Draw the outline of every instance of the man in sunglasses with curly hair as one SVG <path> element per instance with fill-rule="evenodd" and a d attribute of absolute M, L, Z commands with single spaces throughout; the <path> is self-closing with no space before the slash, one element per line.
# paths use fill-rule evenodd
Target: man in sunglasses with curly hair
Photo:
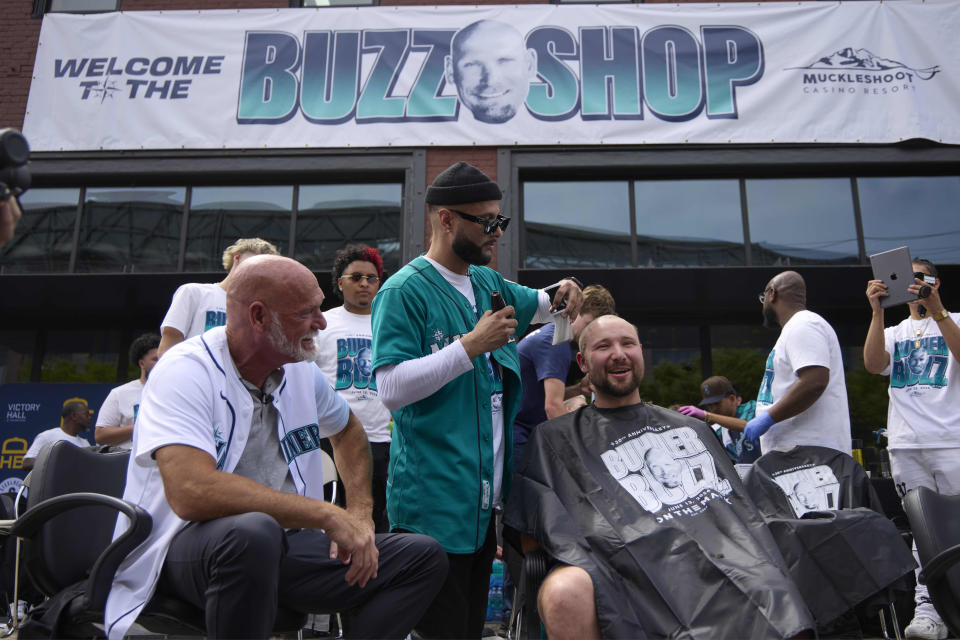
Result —
<path fill-rule="evenodd" d="M 394 531 L 414 531 L 434 537 L 447 551 L 450 569 L 445 586 L 415 629 L 428 638 L 480 638 L 483 629 L 491 565 L 496 549 L 494 510 L 508 491 L 513 465 L 511 429 L 521 401 L 520 368 L 515 339 L 532 323 L 546 323 L 565 299 L 564 316 L 574 321 L 583 302 L 579 284 L 570 278 L 561 281 L 554 296 L 510 282 L 487 266 L 510 220 L 500 212 L 501 189 L 479 169 L 460 161 L 439 174 L 425 195 L 432 230 L 429 251 L 400 269 L 381 289 L 373 301 L 373 363 L 380 399 L 393 412 L 394 426 L 387 500 L 390 523 Z M 505 307 L 496 310 L 491 300 L 493 291 L 499 292 Z"/>

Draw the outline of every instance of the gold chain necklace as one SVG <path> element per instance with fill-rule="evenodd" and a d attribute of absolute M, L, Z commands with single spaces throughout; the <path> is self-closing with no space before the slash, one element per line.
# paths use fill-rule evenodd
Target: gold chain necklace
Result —
<path fill-rule="evenodd" d="M 924 318 L 921 322 L 920 328 L 915 328 L 911 317 L 910 322 L 911 329 L 914 331 L 915 337 L 914 348 L 919 349 L 921 345 L 921 339 L 926 332 L 929 325 L 929 318 Z"/>

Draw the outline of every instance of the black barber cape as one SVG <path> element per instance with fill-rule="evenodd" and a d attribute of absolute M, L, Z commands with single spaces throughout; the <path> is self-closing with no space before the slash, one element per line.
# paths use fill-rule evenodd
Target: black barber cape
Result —
<path fill-rule="evenodd" d="M 894 525 L 882 512 L 882 506 L 863 468 L 848 454 L 825 447 L 803 446 L 784 451 L 770 451 L 756 461 L 744 481 L 748 493 L 764 517 L 792 575 L 818 625 L 823 626 L 887 588 L 908 591 L 911 587 L 909 580 L 915 565 L 912 554 Z"/>
<path fill-rule="evenodd" d="M 548 554 L 564 564 L 582 567 L 592 578 L 602 637 L 640 639 L 786 638 L 815 626 L 759 513 L 754 508 L 721 444 L 703 422 L 653 405 L 639 404 L 623 409 L 599 409 L 592 405 L 542 424 L 533 431 L 516 475 L 504 518 L 505 524 L 537 540 Z"/>

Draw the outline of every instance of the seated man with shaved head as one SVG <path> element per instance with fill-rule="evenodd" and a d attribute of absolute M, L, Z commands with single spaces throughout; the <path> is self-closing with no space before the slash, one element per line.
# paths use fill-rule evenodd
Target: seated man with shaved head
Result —
<path fill-rule="evenodd" d="M 402 638 L 411 630 L 440 588 L 447 571 L 446 555 L 435 541 L 423 535 L 374 534 L 371 493 L 371 455 L 363 427 L 314 364 L 317 332 L 326 326 L 320 308 L 324 298 L 314 275 L 300 263 L 278 256 L 254 256 L 237 266 L 227 293 L 227 323 L 175 346 L 156 365 L 144 390 L 129 465 L 124 499 L 144 507 L 154 519 L 151 534 L 119 567 L 108 599 L 105 622 L 110 639 L 122 638 L 155 592 L 185 600 L 204 610 L 207 634 L 211 638 L 268 638 L 279 605 L 302 612 L 355 609 L 348 635 L 352 638 Z M 320 439 L 330 437 L 349 501 L 346 510 L 324 501 Z"/>
<path fill-rule="evenodd" d="M 781 327 L 781 333 L 766 362 L 765 374 L 758 393 L 756 415 L 745 427 L 745 437 L 760 444 L 761 451 L 786 450 L 796 446 L 822 446 L 852 454 L 850 420 L 841 352 L 837 336 L 830 324 L 819 315 L 806 309 L 806 289 L 804 279 L 797 272 L 785 271 L 770 279 L 760 297 L 763 308 L 764 327 Z"/>
<path fill-rule="evenodd" d="M 702 421 L 642 402 L 638 389 L 644 373 L 643 354 L 636 327 L 617 316 L 596 318 L 581 334 L 578 363 L 595 390 L 595 404 L 538 425 L 527 444 L 504 515 L 504 524 L 523 534 L 526 549 L 539 544 L 556 563 L 539 590 L 538 607 L 550 640 L 640 639 L 789 638 L 815 626 L 764 522 L 749 498 L 720 442 Z"/>

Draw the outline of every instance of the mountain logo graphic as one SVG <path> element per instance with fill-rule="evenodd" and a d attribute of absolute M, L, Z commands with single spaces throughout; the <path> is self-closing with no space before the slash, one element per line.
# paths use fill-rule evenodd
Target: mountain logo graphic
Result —
<path fill-rule="evenodd" d="M 941 71 L 939 64 L 925 68 L 913 68 L 897 60 L 877 56 L 868 50 L 863 48 L 855 49 L 851 47 L 846 47 L 826 56 L 820 58 L 807 66 L 787 68 L 788 69 L 862 71 L 888 71 L 902 69 L 913 73 L 922 80 L 928 80 Z"/>

